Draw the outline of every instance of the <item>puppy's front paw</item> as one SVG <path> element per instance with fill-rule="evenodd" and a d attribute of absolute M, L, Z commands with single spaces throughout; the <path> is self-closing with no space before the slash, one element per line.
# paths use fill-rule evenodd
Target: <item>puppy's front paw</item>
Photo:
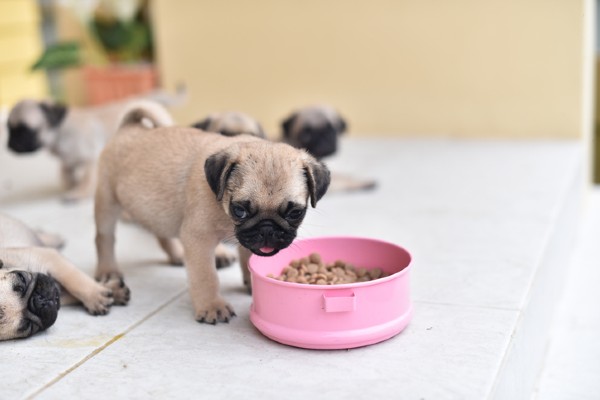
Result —
<path fill-rule="evenodd" d="M 108 288 L 98 285 L 97 288 L 87 294 L 82 300 L 82 302 L 86 310 L 92 315 L 106 315 L 109 311 L 114 302 L 113 296 L 113 292 Z"/>
<path fill-rule="evenodd" d="M 216 299 L 210 303 L 207 307 L 203 307 L 199 310 L 196 311 L 196 315 L 195 317 L 198 322 L 212 324 L 214 325 L 218 322 L 227 322 L 236 315 L 232 307 L 228 303 L 221 299 Z"/>
<path fill-rule="evenodd" d="M 107 274 L 100 278 L 99 282 L 103 286 L 112 291 L 112 295 L 114 300 L 114 305 L 127 305 L 130 299 L 131 292 L 120 275 L 115 273 L 110 273 L 112 274 Z"/>

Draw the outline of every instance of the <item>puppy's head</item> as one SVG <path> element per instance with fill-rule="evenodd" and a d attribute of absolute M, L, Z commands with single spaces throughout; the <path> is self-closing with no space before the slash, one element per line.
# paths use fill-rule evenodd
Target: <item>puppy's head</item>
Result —
<path fill-rule="evenodd" d="M 234 145 L 209 157 L 205 164 L 205 172 L 208 183 L 225 211 L 233 221 L 235 228 L 235 235 L 240 244 L 257 255 L 270 256 L 287 247 L 292 243 L 303 220 L 309 203 L 314 207 L 326 192 L 330 181 L 330 174 L 326 166 L 305 152 L 282 143 L 274 143 L 267 141 L 254 141 Z"/>
<path fill-rule="evenodd" d="M 25 338 L 44 330 L 53 325 L 56 320 L 60 304 L 60 292 L 56 281 L 48 275 L 40 273 L 34 273 L 24 270 L 0 268 L 0 340 Z"/>
<path fill-rule="evenodd" d="M 226 136 L 236 136 L 242 134 L 248 134 L 262 138 L 266 137 L 261 125 L 254 119 L 246 114 L 239 112 L 224 112 L 220 113 L 215 113 L 211 114 L 201 121 L 191 126 L 206 131 L 220 133 Z"/>
<path fill-rule="evenodd" d="M 316 158 L 320 159 L 336 152 L 338 141 L 338 136 L 346 131 L 347 127 L 347 123 L 336 110 L 328 106 L 313 106 L 303 108 L 293 113 L 283 121 L 282 125 L 283 135 L 283 140 L 287 143 L 297 148 L 301 148 L 305 149 Z"/>
<path fill-rule="evenodd" d="M 10 111 L 8 119 L 8 130 L 9 134 L 8 147 L 15 152 L 20 153 L 29 153 L 34 152 L 42 147 L 50 145 L 54 141 L 55 137 L 54 129 L 60 125 L 65 118 L 67 110 L 64 106 L 31 100 L 23 100 L 15 105 Z"/>

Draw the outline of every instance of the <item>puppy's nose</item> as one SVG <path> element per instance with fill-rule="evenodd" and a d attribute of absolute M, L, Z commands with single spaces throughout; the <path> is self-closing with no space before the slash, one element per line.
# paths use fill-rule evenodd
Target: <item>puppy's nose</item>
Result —
<path fill-rule="evenodd" d="M 60 307 L 60 293 L 56 281 L 48 275 L 42 274 L 38 274 L 36 284 L 28 303 L 28 308 L 30 312 L 37 316 L 40 320 L 42 330 L 46 329 L 54 324 L 57 318 L 58 311 Z"/>

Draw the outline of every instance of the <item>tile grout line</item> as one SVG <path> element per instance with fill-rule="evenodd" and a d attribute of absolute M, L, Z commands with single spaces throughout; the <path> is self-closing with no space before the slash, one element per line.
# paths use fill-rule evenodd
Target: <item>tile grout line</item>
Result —
<path fill-rule="evenodd" d="M 36 390 L 31 394 L 26 396 L 25 399 L 28 400 L 32 399 L 41 394 L 42 392 L 58 382 L 75 370 L 100 353 L 108 347 L 125 336 L 127 334 L 168 306 L 187 292 L 187 287 L 180 291 L 170 299 L 158 308 L 150 313 L 140 320 L 127 328 L 122 332 L 113 337 L 101 346 L 95 349 L 89 354 L 69 368 L 62 372 L 56 377 L 51 380 L 40 388 Z"/>

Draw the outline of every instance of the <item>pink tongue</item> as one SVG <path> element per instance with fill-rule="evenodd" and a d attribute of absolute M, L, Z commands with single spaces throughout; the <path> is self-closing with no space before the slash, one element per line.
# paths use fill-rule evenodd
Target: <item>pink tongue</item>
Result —
<path fill-rule="evenodd" d="M 261 252 L 266 254 L 270 253 L 275 249 L 271 247 L 263 247 L 261 248 L 260 249 Z"/>

